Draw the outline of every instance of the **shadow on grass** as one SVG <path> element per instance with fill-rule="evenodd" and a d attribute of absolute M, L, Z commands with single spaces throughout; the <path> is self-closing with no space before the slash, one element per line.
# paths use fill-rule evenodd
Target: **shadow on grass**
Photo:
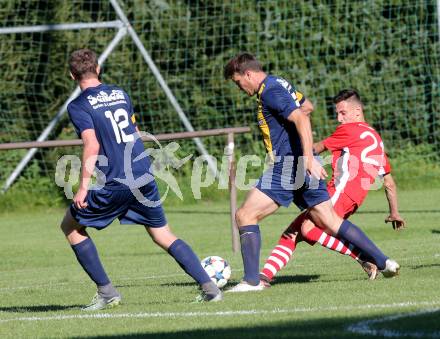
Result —
<path fill-rule="evenodd" d="M 395 337 L 437 337 L 440 329 L 439 311 L 416 314 L 407 311 L 400 314 L 393 320 L 383 316 L 369 317 L 363 317 L 348 315 L 342 318 L 331 318 L 331 312 L 325 317 L 317 319 L 293 319 L 289 321 L 276 321 L 266 325 L 254 326 L 246 326 L 246 319 L 243 319 L 243 324 L 237 323 L 232 327 L 224 328 L 206 328 L 203 319 L 192 318 L 192 326 L 205 327 L 200 329 L 176 331 L 172 332 L 150 332 L 92 336 L 86 337 L 99 339 L 106 338 L 153 338 L 164 339 L 187 338 L 196 339 L 201 338 L 205 339 L 216 338 L 250 339 L 261 338 L 351 338 L 382 337 L 390 333 Z M 218 326 L 222 326 L 222 317 L 219 317 Z"/>
<path fill-rule="evenodd" d="M 320 275 L 283 275 L 285 276 L 280 276 L 276 277 L 272 284 L 273 285 L 284 284 L 305 283 L 316 281 L 320 278 Z"/>
<path fill-rule="evenodd" d="M 432 231 L 431 229 L 432 234 L 440 234 L 440 230 L 433 229 Z"/>
<path fill-rule="evenodd" d="M 172 282 L 174 283 L 163 283 L 159 285 L 162 286 L 197 286 L 199 285 L 195 282 L 182 282 L 176 283 Z"/>
<path fill-rule="evenodd" d="M 320 278 L 320 275 L 294 275 L 290 276 L 280 276 L 276 278 L 276 279 L 273 283 L 274 285 L 283 284 L 307 283 L 311 282 L 316 281 Z M 196 286 L 198 285 L 194 282 L 183 282 L 179 283 L 163 283 L 159 285 L 161 286 Z M 231 287 L 240 282 L 237 280 L 230 280 L 226 288 L 227 290 L 227 287 Z"/>
<path fill-rule="evenodd" d="M 408 267 L 414 270 L 426 268 L 440 267 L 440 263 L 436 263 L 434 264 L 430 264 L 416 265 L 410 266 Z"/>
<path fill-rule="evenodd" d="M 0 307 L 0 312 L 21 313 L 45 312 L 62 311 L 74 309 L 78 309 L 84 306 L 85 305 L 41 305 L 37 306 L 16 306 L 4 307 Z"/>

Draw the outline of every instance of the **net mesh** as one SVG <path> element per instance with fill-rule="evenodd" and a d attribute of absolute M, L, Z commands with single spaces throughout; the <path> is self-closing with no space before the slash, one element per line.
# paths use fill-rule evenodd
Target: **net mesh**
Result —
<path fill-rule="evenodd" d="M 223 66 L 236 52 L 247 51 L 256 54 L 268 72 L 282 76 L 289 80 L 314 103 L 313 123 L 316 140 L 329 135 L 336 125 L 334 109 L 330 99 L 341 89 L 350 87 L 359 90 L 366 106 L 366 118 L 381 134 L 391 157 L 435 162 L 438 158 L 440 141 L 438 114 L 440 102 L 440 52 L 436 1 L 311 1 L 294 4 L 289 0 L 270 1 L 230 0 L 192 1 L 163 0 L 141 1 L 118 1 L 181 106 L 196 130 L 247 125 L 253 126 L 252 136 L 238 137 L 240 152 L 263 154 L 255 117 L 256 107 L 254 100 L 240 93 L 233 84 L 222 80 Z M 27 33 L 0 34 L 0 142 L 30 141 L 36 139 L 76 86 L 69 78 L 67 63 L 70 52 L 76 48 L 90 47 L 100 55 L 116 34 L 115 28 L 88 29 Z M 176 132 L 185 130 L 175 111 L 130 37 L 126 35 L 103 65 L 102 81 L 120 85 L 131 95 L 142 129 L 152 133 Z M 3 0 L 0 10 L 0 28 L 82 22 L 91 23 L 118 20 L 115 10 L 108 1 L 68 0 Z M 77 148 L 61 149 L 39 151 L 18 180 L 53 180 L 56 161 L 61 154 L 79 152 Z M 6 180 L 25 152 L 21 150 L 1 151 L 0 184 Z M 77 137 L 65 117 L 51 133 L 49 139 L 67 139 Z M 210 152 L 218 156 L 223 149 L 224 138 L 208 138 L 203 140 Z M 49 189 L 48 183 L 32 187 L 37 193 Z M 195 145 L 185 141 L 185 152 L 195 152 Z"/>

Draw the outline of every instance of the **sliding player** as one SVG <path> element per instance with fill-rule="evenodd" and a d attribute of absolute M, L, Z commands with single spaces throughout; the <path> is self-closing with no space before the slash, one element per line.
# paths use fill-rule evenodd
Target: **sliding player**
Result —
<path fill-rule="evenodd" d="M 400 230 L 406 224 L 399 214 L 398 210 L 396 185 L 390 173 L 391 169 L 383 148 L 383 143 L 379 134 L 365 122 L 362 103 L 359 94 L 354 90 L 342 90 L 334 99 L 338 120 L 340 124 L 332 135 L 324 140 L 314 144 L 314 150 L 318 154 L 326 150 L 332 151 L 332 163 L 333 175 L 327 186 L 335 211 L 341 218 L 346 219 L 352 215 L 357 210 L 364 200 L 370 187 L 378 176 L 383 177 L 386 196 L 388 201 L 390 214 L 384 221 L 393 223 L 393 229 Z M 282 235 L 277 245 L 272 251 L 265 264 L 260 276 L 266 287 L 268 287 L 272 279 L 287 263 L 291 258 L 297 243 L 303 240 L 312 245 L 318 242 L 323 246 L 343 254 L 348 255 L 359 262 L 372 280 L 377 277 L 377 266 L 362 257 L 358 249 L 328 234 L 314 225 L 304 212 L 296 219 L 292 223 Z"/>

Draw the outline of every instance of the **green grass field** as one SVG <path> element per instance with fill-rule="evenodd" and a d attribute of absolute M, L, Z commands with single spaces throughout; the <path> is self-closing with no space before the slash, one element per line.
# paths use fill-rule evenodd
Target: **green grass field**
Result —
<path fill-rule="evenodd" d="M 294 259 L 282 273 L 272 288 L 264 291 L 244 294 L 225 294 L 224 302 L 213 304 L 191 304 L 198 293 L 196 286 L 169 256 L 153 244 L 142 227 L 113 225 L 103 232 L 91 232 L 108 273 L 123 295 L 124 304 L 116 309 L 95 314 L 80 312 L 79 307 L 88 302 L 95 292 L 94 287 L 77 263 L 58 226 L 64 210 L 46 210 L 8 213 L 3 210 L 0 221 L 2 243 L 0 249 L 0 337 L 31 337 L 58 338 L 62 337 L 131 338 L 139 337 L 170 338 L 277 338 L 310 337 L 350 338 L 368 335 L 440 337 L 440 223 L 440 190 L 412 192 L 400 191 L 400 209 L 408 224 L 407 230 L 396 232 L 383 223 L 387 209 L 383 192 L 372 192 L 363 207 L 353 218 L 386 253 L 400 262 L 402 268 L 400 277 L 387 280 L 383 278 L 370 282 L 360 267 L 348 257 L 339 255 L 317 246 L 299 245 Z M 229 261 L 233 269 L 232 283 L 240 280 L 242 272 L 241 256 L 231 252 L 228 204 L 201 203 L 183 207 L 166 207 L 168 218 L 175 232 L 193 246 L 199 256 L 220 255 Z M 284 227 L 297 213 L 295 207 L 281 210 L 261 223 L 263 245 L 261 259 L 262 263 Z"/>

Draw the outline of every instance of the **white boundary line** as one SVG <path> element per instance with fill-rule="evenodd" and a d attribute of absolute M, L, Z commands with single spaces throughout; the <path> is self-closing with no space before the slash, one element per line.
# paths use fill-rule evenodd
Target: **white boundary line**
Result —
<path fill-rule="evenodd" d="M 414 317 L 420 315 L 426 315 L 431 313 L 440 311 L 440 308 L 432 308 L 434 309 L 423 310 L 415 311 L 417 312 L 399 314 L 385 317 L 377 318 L 369 320 L 359 322 L 349 326 L 347 330 L 353 333 L 357 334 L 377 336 L 381 336 L 391 338 L 407 337 L 428 338 L 440 338 L 440 331 L 433 332 L 421 331 L 400 331 L 385 329 L 377 329 L 371 328 L 375 325 L 399 319 L 404 318 Z"/>
<path fill-rule="evenodd" d="M 38 317 L 39 316 L 8 318 L 0 319 L 0 324 L 14 321 L 27 322 L 63 320 L 84 319 L 112 319 L 131 318 L 135 319 L 144 318 L 171 318 L 206 317 L 248 316 L 250 315 L 285 314 L 304 313 L 332 311 L 351 311 L 360 310 L 362 311 L 367 309 L 372 310 L 394 308 L 402 308 L 418 306 L 426 306 L 431 307 L 440 306 L 440 300 L 437 301 L 413 302 L 406 302 L 390 304 L 379 304 L 361 305 L 339 306 L 317 307 L 311 307 L 284 309 L 262 310 L 237 310 L 210 312 L 169 312 L 125 313 L 107 313 L 85 314 L 59 315 Z"/>

